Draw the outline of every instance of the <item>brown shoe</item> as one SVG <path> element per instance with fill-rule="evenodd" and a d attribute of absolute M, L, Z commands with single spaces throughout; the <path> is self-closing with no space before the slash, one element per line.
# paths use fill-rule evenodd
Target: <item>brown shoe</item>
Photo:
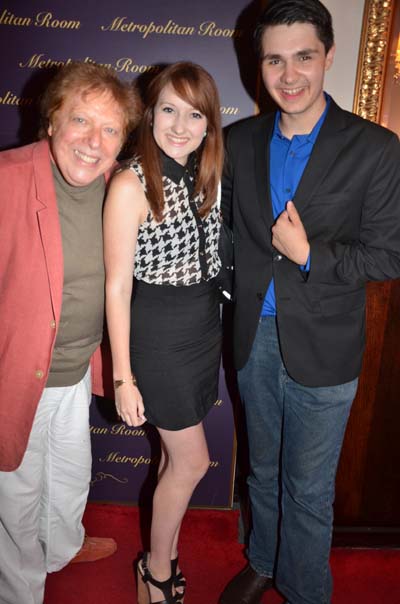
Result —
<path fill-rule="evenodd" d="M 113 554 L 117 550 L 117 545 L 114 539 L 110 538 L 100 538 L 85 536 L 83 544 L 81 548 L 75 556 L 69 563 L 90 562 L 105 558 Z"/>
<path fill-rule="evenodd" d="M 231 580 L 225 588 L 220 597 L 219 604 L 260 604 L 263 593 L 267 590 L 273 588 L 273 579 L 268 577 L 262 576 L 252 569 L 249 563 L 244 569 Z"/>

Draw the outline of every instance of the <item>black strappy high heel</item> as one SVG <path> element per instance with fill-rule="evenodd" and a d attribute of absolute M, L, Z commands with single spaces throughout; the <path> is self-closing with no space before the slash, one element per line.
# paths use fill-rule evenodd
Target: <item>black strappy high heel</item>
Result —
<path fill-rule="evenodd" d="M 186 579 L 180 569 L 177 573 L 178 567 L 178 557 L 174 558 L 176 559 L 171 560 L 171 571 L 173 583 L 177 595 L 180 599 L 180 602 L 183 604 L 187 584 Z"/>
<path fill-rule="evenodd" d="M 157 581 L 152 575 L 148 567 L 148 552 L 145 552 L 138 563 L 137 570 L 138 604 L 181 604 L 178 594 L 173 595 L 173 586 L 174 588 L 173 576 L 164 581 Z M 149 584 L 151 584 L 162 592 L 164 598 L 162 601 L 152 602 L 150 594 Z"/>

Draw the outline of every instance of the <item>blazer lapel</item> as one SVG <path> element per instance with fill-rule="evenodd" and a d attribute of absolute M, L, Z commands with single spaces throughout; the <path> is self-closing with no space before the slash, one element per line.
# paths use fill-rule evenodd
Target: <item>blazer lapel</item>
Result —
<path fill-rule="evenodd" d="M 267 228 L 270 228 L 273 222 L 272 206 L 270 190 L 270 173 L 269 150 L 270 139 L 272 135 L 274 120 L 274 114 L 267 116 L 260 126 L 253 134 L 253 142 L 255 157 L 255 177 L 258 201 L 260 206 L 261 215 L 266 223 Z"/>
<path fill-rule="evenodd" d="M 345 132 L 346 127 L 345 112 L 339 108 L 331 98 L 331 104 L 328 113 L 319 133 L 311 155 L 297 189 L 294 200 L 297 210 L 301 210 L 305 208 L 311 199 L 315 191 L 319 189 L 321 183 L 329 172 L 345 142 Z"/>
<path fill-rule="evenodd" d="M 63 257 L 61 232 L 52 171 L 51 167 L 49 150 L 47 141 L 41 141 L 35 150 L 33 159 L 37 200 L 41 203 L 37 212 L 38 222 L 48 275 L 50 292 L 54 316 L 58 322 L 61 311 L 63 284 Z"/>

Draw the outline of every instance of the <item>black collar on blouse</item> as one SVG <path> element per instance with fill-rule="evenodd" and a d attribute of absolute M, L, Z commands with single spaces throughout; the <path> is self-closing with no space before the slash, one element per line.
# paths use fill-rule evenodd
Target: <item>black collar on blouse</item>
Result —
<path fill-rule="evenodd" d="M 184 166 L 175 161 L 174 159 L 168 156 L 161 150 L 162 171 L 163 175 L 167 177 L 171 180 L 178 185 L 182 178 L 184 178 L 186 174 L 189 174 L 190 178 L 194 179 L 195 175 L 196 161 L 196 155 L 194 151 L 190 154 L 186 165 Z"/>

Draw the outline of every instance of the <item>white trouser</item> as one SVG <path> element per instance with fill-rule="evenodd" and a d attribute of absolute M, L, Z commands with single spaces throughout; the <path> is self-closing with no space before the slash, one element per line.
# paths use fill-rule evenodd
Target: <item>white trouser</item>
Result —
<path fill-rule="evenodd" d="M 0 472 L 0 604 L 43 604 L 46 573 L 59 570 L 69 562 L 80 549 L 84 536 L 84 530 L 81 522 L 87 499 L 91 472 L 91 456 L 89 422 L 89 406 L 91 398 L 90 368 L 84 378 L 72 387 L 46 388 L 39 402 L 25 455 L 19 468 L 13 472 Z"/>

